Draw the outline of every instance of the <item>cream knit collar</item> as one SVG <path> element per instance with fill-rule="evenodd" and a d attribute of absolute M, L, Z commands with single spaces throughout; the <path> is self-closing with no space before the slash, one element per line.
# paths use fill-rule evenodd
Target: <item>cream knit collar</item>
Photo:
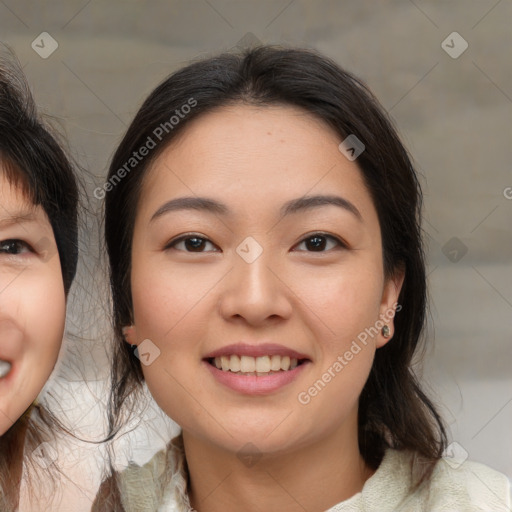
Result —
<path fill-rule="evenodd" d="M 414 469 L 421 461 L 414 453 L 406 450 L 387 449 L 383 459 L 376 471 L 365 483 L 361 492 L 330 508 L 327 512 L 425 512 L 439 512 L 448 510 L 473 511 L 481 510 L 510 511 L 510 484 L 506 476 L 482 464 L 468 461 L 459 464 L 449 460 L 442 459 L 438 461 L 430 478 L 426 480 L 416 489 L 412 488 Z M 132 464 L 117 476 L 125 512 L 192 512 L 187 492 L 187 469 L 181 433 L 169 443 L 166 450 L 159 451 L 149 462 L 142 466 Z"/>

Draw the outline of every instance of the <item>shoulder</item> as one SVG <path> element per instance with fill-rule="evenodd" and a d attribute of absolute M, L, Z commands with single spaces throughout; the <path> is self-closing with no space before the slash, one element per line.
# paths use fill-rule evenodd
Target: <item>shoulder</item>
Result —
<path fill-rule="evenodd" d="M 481 463 L 473 461 L 445 457 L 437 462 L 430 480 L 429 487 L 429 499 L 434 510 L 446 510 L 446 507 L 455 507 L 454 510 L 481 511 L 479 510 L 498 512 L 510 510 L 510 482 L 507 476 Z"/>
<path fill-rule="evenodd" d="M 448 511 L 459 512 L 487 511 L 498 512 L 509 512 L 511 507 L 510 482 L 507 476 L 481 463 L 455 457 L 443 457 L 435 464 L 431 476 L 416 488 L 412 486 L 412 470 L 414 461 L 419 463 L 421 459 L 412 452 L 408 451 L 388 450 L 382 464 L 384 473 L 382 480 L 393 488 L 397 489 L 397 495 L 401 494 L 399 510 L 406 512 L 419 511 L 440 512 Z"/>
<path fill-rule="evenodd" d="M 119 511 L 128 512 L 152 512 L 156 511 L 175 512 L 190 510 L 187 494 L 187 482 L 184 464 L 184 456 L 181 443 L 181 437 L 179 436 L 170 441 L 166 448 L 154 454 L 145 464 L 141 465 L 132 462 L 120 472 L 116 472 L 109 480 L 114 480 L 120 506 Z"/>
<path fill-rule="evenodd" d="M 151 459 L 141 466 L 131 462 L 122 472 L 118 474 L 117 480 L 119 488 L 119 492 L 126 512 L 141 512 L 157 510 L 162 500 L 164 489 L 164 480 L 166 469 L 166 455 L 165 451 L 158 451 Z"/>
<path fill-rule="evenodd" d="M 101 483 L 92 507 L 91 512 L 139 512 L 151 512 L 156 510 L 162 499 L 162 488 L 160 480 L 165 468 L 165 452 L 161 451 L 157 453 L 147 462 L 143 465 L 131 463 L 121 471 L 113 473 Z"/>
<path fill-rule="evenodd" d="M 413 485 L 421 471 L 422 458 L 412 451 L 387 449 L 381 463 L 374 474 L 365 484 L 361 492 L 346 503 L 339 504 L 333 511 L 365 510 L 384 512 L 475 512 L 483 511 L 510 512 L 510 483 L 507 477 L 483 464 L 471 461 L 444 457 L 436 462 L 429 478 L 425 478 L 419 485 Z"/>

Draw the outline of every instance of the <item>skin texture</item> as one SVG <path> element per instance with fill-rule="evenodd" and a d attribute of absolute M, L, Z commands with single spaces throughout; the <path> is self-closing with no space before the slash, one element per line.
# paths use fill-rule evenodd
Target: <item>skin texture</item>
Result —
<path fill-rule="evenodd" d="M 43 209 L 30 203 L 21 190 L 7 181 L 0 168 L 0 358 L 13 364 L 10 374 L 0 381 L 0 435 L 4 434 L 32 403 L 42 389 L 56 363 L 63 335 L 65 316 L 65 298 L 59 257 L 52 227 Z"/>
<path fill-rule="evenodd" d="M 261 107 L 234 104 L 195 119 L 155 162 L 145 179 L 137 211 L 132 248 L 132 289 L 134 325 L 127 330 L 127 341 L 136 345 L 147 339 L 161 352 L 143 371 L 148 387 L 161 408 L 182 427 L 191 481 L 190 498 L 197 511 L 244 510 L 324 510 L 360 491 L 371 472 L 359 454 L 357 442 L 357 401 L 371 368 L 375 350 L 390 341 L 379 334 L 372 337 L 308 404 L 299 403 L 298 394 L 307 390 L 344 354 L 362 331 L 372 326 L 396 304 L 403 276 L 384 279 L 380 229 L 377 214 L 356 162 L 349 162 L 338 149 L 339 137 L 328 127 L 309 114 L 292 107 Z M 224 386 L 214 378 L 203 360 L 208 353 L 241 340 L 249 344 L 276 343 L 306 355 L 309 361 L 294 380 L 272 393 L 251 397 Z M 226 216 L 194 210 L 173 211 L 150 219 L 165 202 L 183 196 L 209 197 L 225 204 L 232 213 Z M 328 205 L 280 216 L 280 207 L 289 200 L 321 194 L 342 196 L 356 207 L 361 218 L 344 208 Z M 250 235 L 264 251 L 252 263 L 246 262 L 235 249 Z M 310 237 L 322 232 L 338 238 L 347 248 L 327 237 L 322 251 L 315 250 Z M 183 241 L 169 245 L 183 234 L 208 239 L 198 251 Z M 387 322 L 393 335 L 393 320 Z"/>

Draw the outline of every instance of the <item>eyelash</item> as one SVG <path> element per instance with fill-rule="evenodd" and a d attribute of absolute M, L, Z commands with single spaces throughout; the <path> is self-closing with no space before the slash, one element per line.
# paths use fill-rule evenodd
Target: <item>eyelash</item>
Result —
<path fill-rule="evenodd" d="M 27 249 L 27 252 L 34 253 L 34 249 L 26 242 L 22 240 L 16 239 L 8 239 L 0 241 L 0 254 L 5 254 L 9 256 L 17 256 L 23 253 L 23 249 Z M 22 246 L 22 249 L 15 252 L 9 252 L 9 249 L 6 250 L 5 247 L 8 245 L 12 246 L 14 243 L 18 249 Z"/>
<path fill-rule="evenodd" d="M 340 249 L 348 249 L 347 244 L 343 241 L 336 237 L 327 233 L 319 232 L 315 232 L 303 238 L 298 244 L 301 244 L 316 237 L 320 237 L 334 241 Z M 175 248 L 176 245 L 181 242 L 192 239 L 195 239 L 212 243 L 211 241 L 204 237 L 198 235 L 194 233 L 188 233 L 190 234 L 183 235 L 167 244 L 164 249 L 166 250 L 171 249 L 180 250 Z M 186 250 L 182 252 L 195 253 L 216 252 L 214 251 L 186 251 Z M 304 251 L 307 252 L 318 252 L 322 253 L 328 252 L 333 249 L 325 251 Z"/>

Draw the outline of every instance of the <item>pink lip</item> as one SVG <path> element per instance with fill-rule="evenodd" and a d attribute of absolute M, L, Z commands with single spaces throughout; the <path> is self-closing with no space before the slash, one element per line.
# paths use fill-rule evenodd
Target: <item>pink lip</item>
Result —
<path fill-rule="evenodd" d="M 209 359 L 217 357 L 233 355 L 242 355 L 256 357 L 278 355 L 283 357 L 286 356 L 300 360 L 306 359 L 310 359 L 307 355 L 299 353 L 294 350 L 288 348 L 281 345 L 270 343 L 254 344 L 238 343 L 225 346 L 206 355 L 204 359 Z"/>
<path fill-rule="evenodd" d="M 222 384 L 237 392 L 249 395 L 265 395 L 276 391 L 295 380 L 309 363 L 305 362 L 292 370 L 284 371 L 280 371 L 267 376 L 255 376 L 241 375 L 238 373 L 220 370 L 206 361 L 203 362 L 216 380 Z"/>

